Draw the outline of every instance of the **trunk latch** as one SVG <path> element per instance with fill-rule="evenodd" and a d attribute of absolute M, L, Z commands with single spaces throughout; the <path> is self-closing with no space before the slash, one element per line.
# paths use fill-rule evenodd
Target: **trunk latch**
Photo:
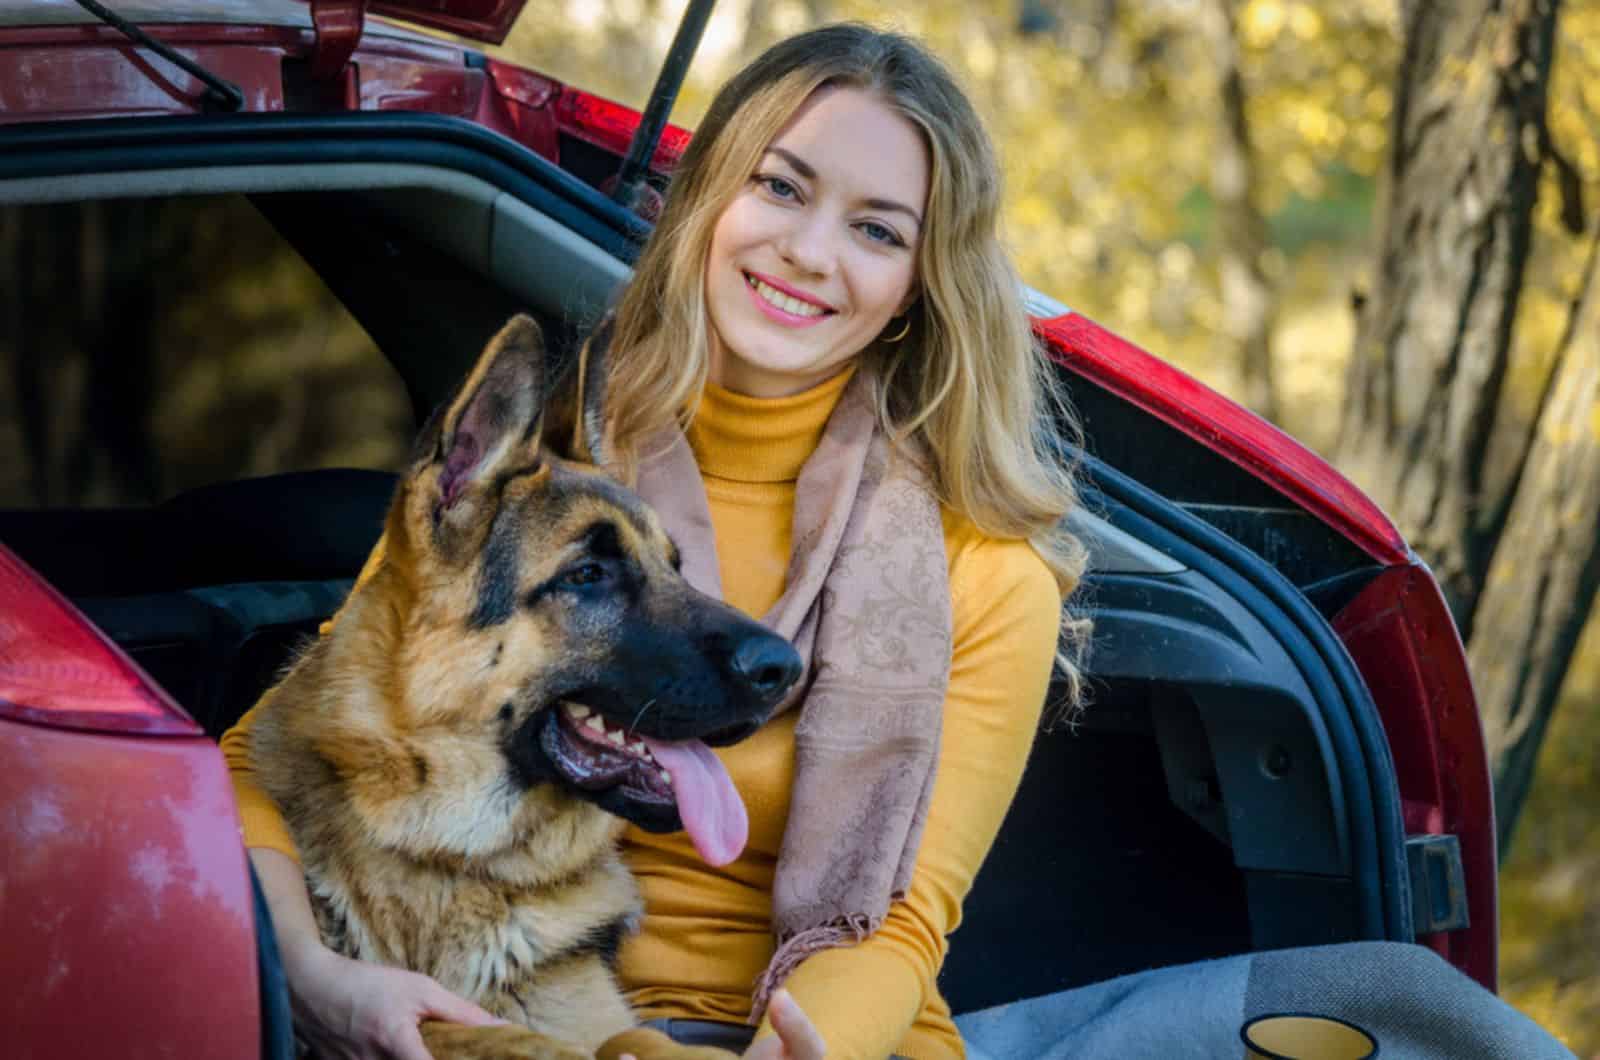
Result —
<path fill-rule="evenodd" d="M 1463 865 L 1458 836 L 1445 834 L 1409 835 L 1405 841 L 1411 888 L 1414 930 L 1417 935 L 1462 929 L 1469 926 L 1469 919 Z"/>

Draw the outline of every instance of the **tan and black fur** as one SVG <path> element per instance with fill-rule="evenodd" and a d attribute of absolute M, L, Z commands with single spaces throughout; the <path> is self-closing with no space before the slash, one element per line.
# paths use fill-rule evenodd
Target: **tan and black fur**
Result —
<path fill-rule="evenodd" d="M 580 787 L 558 767 L 560 703 L 581 702 L 615 724 L 657 739 L 727 743 L 754 731 L 799 672 L 792 648 L 727 606 L 692 590 L 676 571 L 676 551 L 648 506 L 587 463 L 559 459 L 541 445 L 544 354 L 536 325 L 520 316 L 493 338 L 455 398 L 425 428 L 387 516 L 385 552 L 324 634 L 262 700 L 251 736 L 255 776 L 282 808 L 301 854 L 324 941 L 343 954 L 422 972 L 518 1026 L 479 1029 L 428 1022 L 423 1033 L 435 1057 L 588 1057 L 595 1053 L 690 1057 L 728 1054 L 675 1046 L 663 1036 L 635 1031 L 612 974 L 617 945 L 637 925 L 641 900 L 614 846 L 623 817 L 659 831 L 679 827 L 676 809 L 626 785 Z M 583 422 L 599 425 L 598 388 L 588 386 Z"/>

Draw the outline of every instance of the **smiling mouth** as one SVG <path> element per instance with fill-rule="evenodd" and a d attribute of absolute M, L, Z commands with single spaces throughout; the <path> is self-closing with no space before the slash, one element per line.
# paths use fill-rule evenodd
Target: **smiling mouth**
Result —
<path fill-rule="evenodd" d="M 743 273 L 747 285 L 763 302 L 789 316 L 812 320 L 833 314 L 834 311 L 824 306 L 797 298 L 776 288 L 750 273 Z"/>

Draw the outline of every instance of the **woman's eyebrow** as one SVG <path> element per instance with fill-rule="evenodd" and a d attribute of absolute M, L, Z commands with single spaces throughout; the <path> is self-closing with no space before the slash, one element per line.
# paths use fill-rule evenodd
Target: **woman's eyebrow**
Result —
<path fill-rule="evenodd" d="M 817 179 L 817 172 L 813 167 L 789 150 L 776 146 L 768 146 L 768 152 L 780 156 L 804 179 L 813 180 Z M 908 216 L 920 229 L 922 225 L 921 215 L 911 207 L 893 200 L 878 198 L 869 198 L 863 203 L 871 209 L 901 212 Z"/>

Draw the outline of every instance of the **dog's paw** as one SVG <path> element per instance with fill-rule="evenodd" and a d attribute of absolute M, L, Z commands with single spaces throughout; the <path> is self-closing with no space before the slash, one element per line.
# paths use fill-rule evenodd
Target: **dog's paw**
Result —
<path fill-rule="evenodd" d="M 523 1027 L 515 1025 L 468 1026 L 436 1021 L 425 1021 L 420 1027 L 423 1039 L 434 1060 L 594 1060 L 593 1054 L 568 1043 L 558 1041 Z"/>
<path fill-rule="evenodd" d="M 610 1038 L 596 1051 L 595 1060 L 618 1060 L 625 1055 L 631 1055 L 637 1060 L 728 1060 L 739 1055 L 716 1047 L 684 1045 L 676 1042 L 660 1031 L 650 1028 L 631 1028 Z"/>

